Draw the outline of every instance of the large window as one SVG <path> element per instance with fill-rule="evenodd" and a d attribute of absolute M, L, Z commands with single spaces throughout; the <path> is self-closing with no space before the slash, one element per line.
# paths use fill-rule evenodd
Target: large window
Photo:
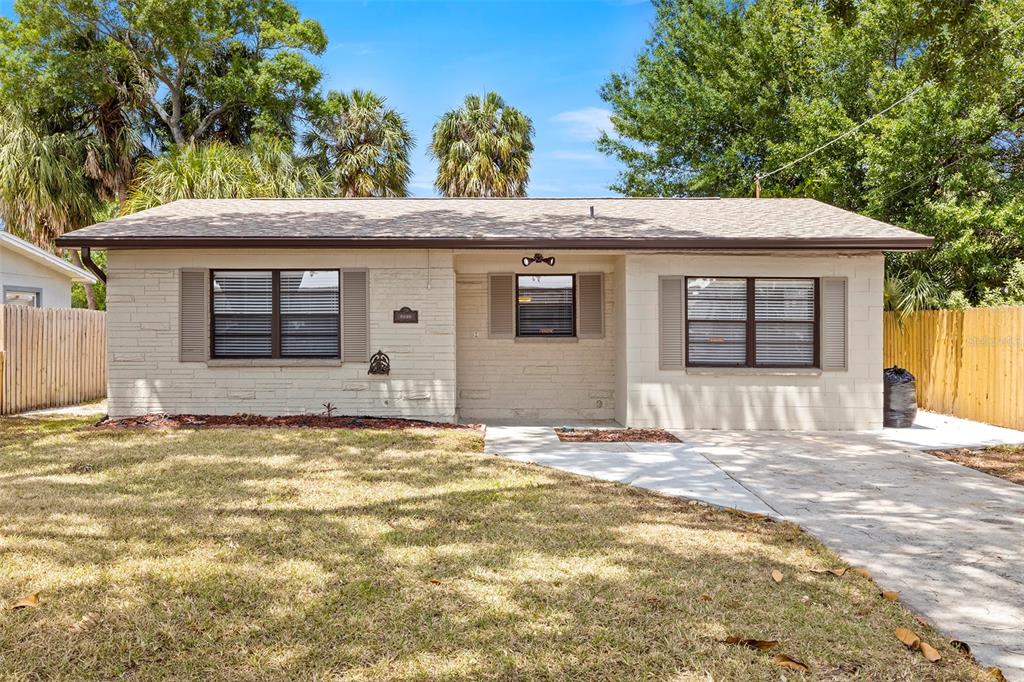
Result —
<path fill-rule="evenodd" d="M 517 304 L 517 335 L 521 337 L 575 337 L 575 275 L 518 275 L 516 296 Z"/>
<path fill-rule="evenodd" d="M 283 270 L 261 271 L 220 270 L 212 272 L 212 358 L 334 358 L 339 356 L 339 272 L 335 270 Z"/>
<path fill-rule="evenodd" d="M 686 282 L 686 333 L 687 365 L 718 367 L 814 367 L 818 364 L 817 326 L 818 322 L 818 285 L 816 279 L 784 279 L 687 277 Z"/>

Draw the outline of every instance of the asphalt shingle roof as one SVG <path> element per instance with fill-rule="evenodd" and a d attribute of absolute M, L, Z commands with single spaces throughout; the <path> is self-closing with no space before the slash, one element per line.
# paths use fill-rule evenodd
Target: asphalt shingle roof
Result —
<path fill-rule="evenodd" d="M 921 249 L 931 245 L 927 237 L 811 199 L 665 199 L 649 198 L 493 199 L 239 199 L 181 200 L 68 233 L 57 242 L 63 246 L 121 247 L 284 246 L 305 245 L 493 248 L 502 246 L 557 245 L 566 248 L 828 248 Z"/>

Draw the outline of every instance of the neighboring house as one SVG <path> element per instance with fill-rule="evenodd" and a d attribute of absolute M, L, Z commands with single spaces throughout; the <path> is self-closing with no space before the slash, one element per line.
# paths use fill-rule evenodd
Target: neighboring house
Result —
<path fill-rule="evenodd" d="M 72 282 L 96 283 L 96 279 L 93 275 L 36 246 L 5 231 L 0 231 L 0 291 L 2 304 L 52 308 L 70 308 Z"/>
<path fill-rule="evenodd" d="M 284 414 L 322 411 L 328 402 L 341 414 L 406 416 L 435 420 L 550 422 L 615 419 L 628 426 L 753 429 L 861 429 L 881 426 L 883 251 L 928 249 L 931 239 L 810 199 L 339 199 L 331 200 L 184 200 L 66 234 L 60 245 L 108 249 L 109 411 L 115 417 L 151 412 Z M 380 349 L 390 357 L 390 376 L 368 374 L 370 356 Z"/>

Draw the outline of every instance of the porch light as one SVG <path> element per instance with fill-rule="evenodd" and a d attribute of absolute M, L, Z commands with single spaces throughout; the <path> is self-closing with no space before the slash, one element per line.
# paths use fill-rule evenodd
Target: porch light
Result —
<path fill-rule="evenodd" d="M 540 253 L 536 253 L 531 257 L 523 257 L 521 262 L 524 267 L 527 267 L 534 263 L 545 263 L 550 266 L 554 266 L 556 261 L 555 257 L 545 257 Z"/>

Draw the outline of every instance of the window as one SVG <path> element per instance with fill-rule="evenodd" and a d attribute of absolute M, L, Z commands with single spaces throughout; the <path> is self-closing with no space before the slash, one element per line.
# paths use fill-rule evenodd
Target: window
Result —
<path fill-rule="evenodd" d="M 212 272 L 212 358 L 331 358 L 339 356 L 339 274 L 337 270 L 281 271 L 245 271 L 226 270 Z"/>
<path fill-rule="evenodd" d="M 818 363 L 818 302 L 818 284 L 816 279 L 772 279 L 687 277 L 686 282 L 687 366 L 738 367 L 816 367 Z"/>
<path fill-rule="evenodd" d="M 575 337 L 575 275 L 516 275 L 516 309 L 517 337 Z"/>
<path fill-rule="evenodd" d="M 40 307 L 41 291 L 36 289 L 16 289 L 4 288 L 4 303 L 10 305 L 17 305 L 29 307 Z"/>

